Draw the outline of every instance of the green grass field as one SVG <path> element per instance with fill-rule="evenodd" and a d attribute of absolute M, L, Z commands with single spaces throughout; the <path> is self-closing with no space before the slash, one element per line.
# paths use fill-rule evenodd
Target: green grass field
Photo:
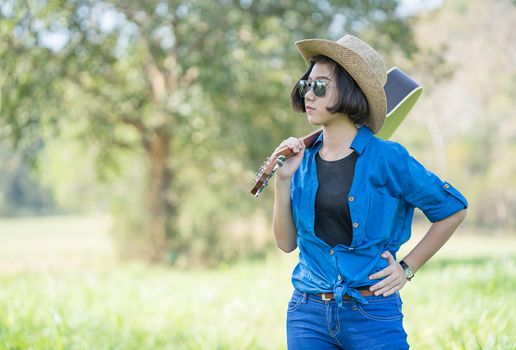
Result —
<path fill-rule="evenodd" d="M 157 266 L 150 267 L 140 263 L 117 264 L 107 233 L 110 221 L 103 217 L 59 217 L 45 218 L 0 220 L 0 349 L 285 349 L 285 312 L 292 290 L 290 275 L 297 259 L 297 251 L 289 255 L 278 252 L 259 262 L 247 262 L 214 270 L 181 271 Z M 516 239 L 514 234 L 492 233 L 483 235 L 460 228 L 450 241 L 416 276 L 401 292 L 404 301 L 405 325 L 412 349 L 516 349 Z M 414 239 L 402 248 L 408 250 L 423 230 L 414 228 Z"/>

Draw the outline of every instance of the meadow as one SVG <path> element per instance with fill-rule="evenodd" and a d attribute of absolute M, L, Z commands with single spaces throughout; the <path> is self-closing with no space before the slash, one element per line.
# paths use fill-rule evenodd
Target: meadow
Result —
<path fill-rule="evenodd" d="M 118 263 L 108 235 L 109 219 L 103 216 L 71 217 L 0 219 L 0 349 L 285 349 L 285 310 L 292 291 L 290 275 L 297 258 L 297 251 L 288 255 L 278 251 L 259 261 L 246 261 L 209 270 L 196 269 L 187 271 L 161 266 L 149 266 L 140 262 Z M 412 349 L 516 349 L 516 235 L 498 231 L 480 232 L 461 227 L 448 243 L 401 291 L 405 316 L 404 322 Z M 415 226 L 413 239 L 404 246 L 400 255 L 410 249 L 427 226 Z"/>

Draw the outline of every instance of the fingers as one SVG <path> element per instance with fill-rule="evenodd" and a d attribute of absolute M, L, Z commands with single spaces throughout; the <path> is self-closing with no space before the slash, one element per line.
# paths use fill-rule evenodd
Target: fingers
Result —
<path fill-rule="evenodd" d="M 393 278 L 386 283 L 385 284 L 381 283 L 387 280 L 387 279 L 384 280 L 376 284 L 369 289 L 375 293 L 373 294 L 377 296 L 380 295 L 387 296 L 392 294 L 399 290 L 403 287 L 405 283 L 397 278 Z"/>
<path fill-rule="evenodd" d="M 390 252 L 391 251 L 386 251 L 381 254 L 382 257 L 388 260 L 389 265 L 392 264 L 396 263 L 396 262 L 394 258 Z"/>
<path fill-rule="evenodd" d="M 383 294 L 385 296 L 389 295 L 400 289 L 404 286 L 406 282 L 406 278 L 398 273 L 396 272 L 390 275 L 381 281 L 377 283 L 369 288 L 372 293 L 373 291 L 375 295 L 379 295 Z"/>
<path fill-rule="evenodd" d="M 369 279 L 378 279 L 389 275 L 393 273 L 394 271 L 394 267 L 391 265 L 390 265 L 385 268 L 369 276 Z"/>
<path fill-rule="evenodd" d="M 296 153 L 300 151 L 304 148 L 304 144 L 301 139 L 300 139 L 292 137 L 288 139 L 289 141 L 288 145 Z"/>
<path fill-rule="evenodd" d="M 300 138 L 290 137 L 289 138 L 285 140 L 280 144 L 276 150 L 276 151 L 281 149 L 285 147 L 287 147 L 293 151 L 293 152 L 297 153 L 301 151 L 305 148 L 305 146 L 303 142 Z"/>
<path fill-rule="evenodd" d="M 391 284 L 396 281 L 395 276 L 390 275 L 381 281 L 371 286 L 369 289 L 371 292 L 377 291 Z"/>
<path fill-rule="evenodd" d="M 388 275 L 392 273 L 397 269 L 395 268 L 401 267 L 397 262 L 389 251 L 385 251 L 380 255 L 384 258 L 389 260 L 388 261 L 389 266 L 378 272 L 369 276 L 369 279 L 377 279 Z"/>
<path fill-rule="evenodd" d="M 383 291 L 383 296 L 385 297 L 393 294 L 397 292 L 396 291 L 400 290 L 403 286 L 396 286 L 392 288 L 384 292 Z"/>
<path fill-rule="evenodd" d="M 382 295 L 387 296 L 392 294 L 403 287 L 407 281 L 404 272 L 403 268 L 394 259 L 390 253 L 387 251 L 381 254 L 381 256 L 389 260 L 389 266 L 388 266 L 380 271 L 369 276 L 369 279 L 376 279 L 380 278 L 385 277 L 383 280 L 375 284 L 370 287 L 370 291 L 374 292 L 375 295 Z"/>

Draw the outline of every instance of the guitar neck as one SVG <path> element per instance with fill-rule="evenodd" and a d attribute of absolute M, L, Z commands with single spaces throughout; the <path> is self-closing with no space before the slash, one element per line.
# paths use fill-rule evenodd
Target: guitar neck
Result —
<path fill-rule="evenodd" d="M 320 129 L 302 137 L 301 138 L 303 142 L 307 148 L 311 147 L 313 144 L 317 139 L 321 133 L 323 129 Z M 280 150 L 273 155 L 274 158 L 282 155 L 288 158 L 289 156 L 293 155 L 293 152 L 290 148 L 286 147 Z"/>
<path fill-rule="evenodd" d="M 324 129 L 319 129 L 303 137 L 302 138 L 302 139 L 304 143 L 307 148 L 311 147 L 313 144 L 317 139 L 323 130 Z"/>

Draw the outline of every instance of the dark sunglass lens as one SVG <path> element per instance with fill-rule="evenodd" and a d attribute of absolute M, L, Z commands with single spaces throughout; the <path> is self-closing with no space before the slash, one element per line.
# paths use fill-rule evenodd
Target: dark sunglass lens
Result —
<path fill-rule="evenodd" d="M 325 95 L 326 87 L 324 83 L 324 82 L 319 81 L 315 81 L 313 91 L 316 96 L 321 97 Z"/>
<path fill-rule="evenodd" d="M 307 81 L 305 80 L 300 80 L 298 84 L 298 89 L 301 96 L 304 97 L 309 90 L 310 87 Z"/>

